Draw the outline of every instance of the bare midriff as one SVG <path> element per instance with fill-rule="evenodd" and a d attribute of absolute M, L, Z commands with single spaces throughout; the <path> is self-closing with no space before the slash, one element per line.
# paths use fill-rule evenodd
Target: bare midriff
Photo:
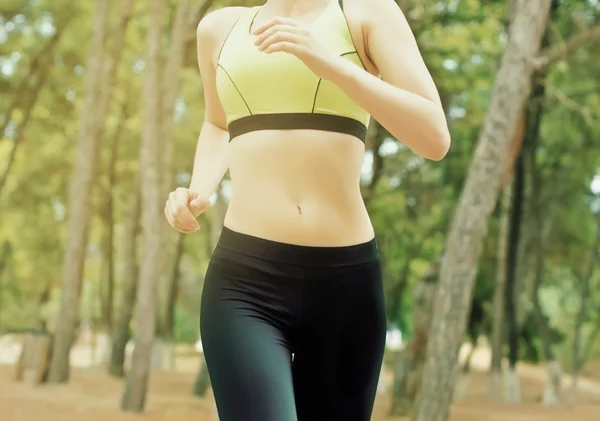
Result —
<path fill-rule="evenodd" d="M 332 247 L 354 245 L 370 241 L 374 236 L 373 228 L 360 192 L 360 177 L 365 151 L 364 143 L 351 135 L 313 130 L 266 130 L 246 133 L 231 140 L 230 171 L 232 184 L 231 199 L 225 219 L 225 226 L 234 231 L 274 241 L 298 245 Z"/>

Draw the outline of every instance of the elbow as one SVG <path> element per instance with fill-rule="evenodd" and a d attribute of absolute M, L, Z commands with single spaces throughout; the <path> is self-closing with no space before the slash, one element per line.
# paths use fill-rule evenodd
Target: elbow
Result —
<path fill-rule="evenodd" d="M 427 157 L 433 161 L 440 161 L 445 158 L 448 153 L 450 148 L 451 140 L 449 133 L 448 133 L 436 139 L 435 146 L 433 149 L 430 157 Z"/>
<path fill-rule="evenodd" d="M 440 107 L 433 111 L 429 115 L 428 123 L 424 126 L 428 128 L 427 133 L 423 133 L 427 138 L 426 143 L 427 145 L 424 157 L 432 161 L 441 161 L 448 154 L 451 143 L 451 138 L 446 118 L 443 109 Z"/>
<path fill-rule="evenodd" d="M 449 151 L 451 143 L 451 139 L 449 130 L 445 127 L 440 130 L 436 131 L 432 136 L 429 151 L 424 157 L 432 161 L 440 161 L 445 158 Z"/>

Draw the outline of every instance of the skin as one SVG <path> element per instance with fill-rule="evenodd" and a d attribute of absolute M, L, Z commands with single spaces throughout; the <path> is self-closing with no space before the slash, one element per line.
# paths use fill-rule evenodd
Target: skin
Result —
<path fill-rule="evenodd" d="M 198 142 L 192 179 L 189 189 L 181 188 L 170 194 L 165 207 L 165 215 L 172 226 L 182 232 L 193 232 L 199 228 L 196 217 L 208 208 L 208 201 L 229 167 L 232 184 L 232 195 L 224 224 L 232 230 L 275 241 L 301 245 L 324 246 L 342 246 L 362 243 L 373 239 L 374 232 L 360 193 L 359 183 L 365 148 L 361 141 L 350 135 L 312 130 L 260 131 L 243 134 L 229 143 L 225 114 L 220 104 L 215 86 L 216 64 L 219 51 L 231 27 L 246 8 L 232 7 L 213 11 L 200 22 L 197 33 L 198 63 L 203 82 L 206 107 L 205 119 Z M 344 9 L 357 50 L 365 66 L 365 70 L 328 51 L 310 31 L 309 26 L 325 7 L 329 0 L 268 0 L 255 18 L 252 30 L 257 48 L 267 54 L 282 51 L 296 56 L 319 77 L 333 82 L 393 135 L 418 154 L 428 159 L 439 160 L 445 156 L 450 146 L 448 127 L 436 87 L 425 65 L 404 15 L 393 0 L 344 0 Z"/>

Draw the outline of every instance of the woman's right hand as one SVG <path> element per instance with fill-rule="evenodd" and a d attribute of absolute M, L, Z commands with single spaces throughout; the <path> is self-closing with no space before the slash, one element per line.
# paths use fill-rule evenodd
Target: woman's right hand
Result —
<path fill-rule="evenodd" d="M 170 193 L 164 209 L 165 215 L 170 225 L 177 230 L 183 233 L 190 233 L 199 230 L 199 225 L 196 218 L 205 211 L 209 207 L 210 203 L 208 199 L 200 196 L 186 188 L 178 188 Z"/>

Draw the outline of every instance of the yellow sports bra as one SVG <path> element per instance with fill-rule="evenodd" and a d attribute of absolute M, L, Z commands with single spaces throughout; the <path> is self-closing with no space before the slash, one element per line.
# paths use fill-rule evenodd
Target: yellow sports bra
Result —
<path fill-rule="evenodd" d="M 253 7 L 239 18 L 230 31 L 220 51 L 217 63 L 216 86 L 220 100 L 226 114 L 230 140 L 245 133 L 260 130 L 311 129 L 351 134 L 364 141 L 370 115 L 353 101 L 332 82 L 318 78 L 302 61 L 293 55 L 283 52 L 267 54 L 258 50 L 250 30 L 260 7 Z M 342 0 L 329 0 L 329 4 L 309 28 L 327 48 L 359 66 L 364 66 L 357 52 L 343 9 Z"/>

